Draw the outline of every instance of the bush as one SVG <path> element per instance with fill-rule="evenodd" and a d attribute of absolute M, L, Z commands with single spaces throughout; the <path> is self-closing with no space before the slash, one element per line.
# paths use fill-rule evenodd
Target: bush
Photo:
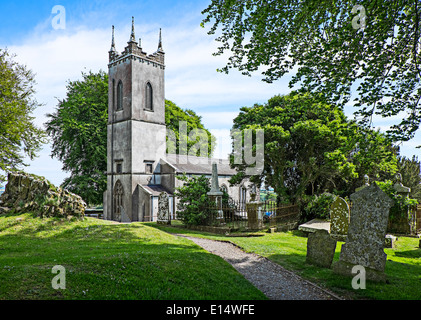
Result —
<path fill-rule="evenodd" d="M 210 180 L 204 176 L 201 176 L 189 178 L 185 175 L 176 178 L 185 182 L 183 186 L 176 188 L 175 196 L 179 198 L 179 202 L 177 205 L 177 215 L 179 219 L 183 221 L 184 224 L 189 225 L 209 225 L 212 212 L 211 208 L 215 206 L 207 194 L 210 190 Z"/>
<path fill-rule="evenodd" d="M 337 197 L 333 194 L 325 192 L 320 195 L 310 196 L 306 196 L 308 197 L 302 199 L 300 204 L 302 215 L 301 219 L 303 223 L 316 218 L 321 219 L 330 219 L 330 207 L 333 202 Z"/>
<path fill-rule="evenodd" d="M 394 201 L 394 205 L 390 208 L 389 215 L 389 220 L 393 222 L 393 221 L 397 221 L 408 218 L 408 209 L 418 204 L 418 202 L 416 199 L 412 199 L 405 197 L 403 197 L 397 193 L 393 186 L 393 181 L 387 180 L 383 182 L 375 182 L 380 188 L 382 190 Z"/>

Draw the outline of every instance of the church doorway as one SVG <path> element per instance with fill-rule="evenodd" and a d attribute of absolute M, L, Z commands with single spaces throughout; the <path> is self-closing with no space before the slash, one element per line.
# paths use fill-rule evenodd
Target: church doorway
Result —
<path fill-rule="evenodd" d="M 123 201 L 124 191 L 123 186 L 120 180 L 118 180 L 115 185 L 114 190 L 114 196 L 113 194 L 114 200 L 114 204 L 113 213 L 114 215 L 113 220 L 117 221 L 121 221 L 121 216 L 122 208 L 124 211 L 123 205 Z"/>

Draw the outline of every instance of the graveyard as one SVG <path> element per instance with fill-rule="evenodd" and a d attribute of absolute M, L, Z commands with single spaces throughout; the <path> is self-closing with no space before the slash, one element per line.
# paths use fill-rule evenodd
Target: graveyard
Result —
<path fill-rule="evenodd" d="M 390 233 L 396 226 L 390 219 L 389 212 L 395 202 L 375 183 L 366 182 L 352 194 L 348 201 L 337 196 L 330 206 L 328 219 L 315 219 L 299 225 L 286 218 L 297 218 L 297 212 L 290 213 L 291 206 L 273 207 L 271 221 L 265 224 L 261 206 L 269 210 L 265 203 L 256 202 L 247 203 L 244 217 L 239 225 L 243 227 L 225 229 L 224 225 L 230 217 L 222 206 L 221 198 L 223 193 L 219 191 L 217 166 L 215 163 L 211 180 L 212 187 L 206 196 L 216 205 L 214 219 L 205 221 L 219 224 L 210 229 L 193 227 L 180 220 L 171 220 L 167 195 L 164 191 L 159 196 L 157 221 L 122 223 L 85 216 L 86 205 L 79 197 L 55 187 L 44 178 L 23 173 L 9 174 L 9 182 L 1 198 L 0 217 L 0 264 L 2 265 L 0 299 L 76 299 L 163 300 L 180 299 L 184 300 L 233 299 L 253 300 L 268 299 L 265 295 L 249 282 L 226 261 L 179 235 L 183 235 L 232 243 L 246 253 L 256 254 L 337 295 L 340 299 L 407 300 L 421 300 L 421 252 L 419 236 L 419 210 L 411 210 L 402 230 L 407 230 L 405 234 Z M 58 291 L 50 285 L 51 267 L 58 264 L 68 271 L 68 287 Z M 399 176 L 393 188 L 407 197 L 410 189 L 402 185 Z M 220 227 L 224 232 L 216 232 Z"/>
<path fill-rule="evenodd" d="M 411 237 L 401 237 L 394 248 L 384 248 L 387 257 L 385 268 L 387 283 L 367 281 L 365 290 L 353 290 L 350 279 L 334 273 L 332 269 L 306 263 L 307 247 L 307 237 L 304 232 L 298 231 L 267 233 L 260 237 L 230 237 L 150 223 L 134 223 L 130 225 L 117 225 L 90 217 L 78 222 L 64 222 L 54 218 L 35 219 L 29 214 L 0 216 L 0 227 L 2 234 L 0 240 L 2 273 L 0 299 L 147 299 L 264 299 L 266 298 L 225 262 L 186 240 L 166 233 L 181 233 L 216 240 L 231 241 L 247 252 L 253 252 L 265 257 L 347 299 L 408 300 L 421 299 L 421 271 L 419 239 Z M 67 290 L 54 290 L 51 286 L 51 267 L 59 261 L 68 269 Z M 338 262 L 343 242 L 338 242 L 332 261 Z M 211 273 L 208 265 L 212 265 Z"/>
<path fill-rule="evenodd" d="M 421 251 L 418 238 L 410 237 L 400 237 L 395 248 L 385 248 L 384 252 L 388 255 L 385 266 L 386 282 L 380 282 L 367 280 L 365 289 L 353 290 L 351 282 L 352 278 L 343 276 L 335 273 L 332 268 L 321 267 L 307 262 L 307 233 L 298 230 L 285 232 L 266 233 L 262 236 L 248 237 L 223 236 L 205 232 L 176 227 L 165 226 L 148 223 L 150 225 L 165 231 L 222 241 L 230 241 L 240 247 L 247 252 L 253 252 L 273 261 L 322 287 L 333 291 L 344 299 L 362 300 L 421 300 L 421 283 L 420 279 L 421 265 Z M 345 242 L 338 241 L 334 252 L 333 263 L 339 261 L 341 249 Z"/>

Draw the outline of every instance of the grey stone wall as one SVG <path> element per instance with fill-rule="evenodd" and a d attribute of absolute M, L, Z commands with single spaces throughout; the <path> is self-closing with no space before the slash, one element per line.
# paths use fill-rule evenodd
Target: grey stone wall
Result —
<path fill-rule="evenodd" d="M 59 217 L 70 218 L 72 217 L 83 218 L 84 216 L 86 205 L 80 196 L 74 194 L 53 185 L 45 178 L 25 173 L 10 173 L 8 176 L 8 182 L 5 191 L 0 198 L 0 205 L 15 212 L 33 212 L 42 217 Z M 9 211 L 4 209 L 2 211 Z"/>

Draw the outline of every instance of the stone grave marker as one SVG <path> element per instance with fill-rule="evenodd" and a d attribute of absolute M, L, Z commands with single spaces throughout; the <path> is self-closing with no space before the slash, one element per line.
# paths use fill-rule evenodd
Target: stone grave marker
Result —
<path fill-rule="evenodd" d="M 161 192 L 158 198 L 158 212 L 157 223 L 160 224 L 171 224 L 171 220 L 169 206 L 169 198 L 167 193 L 165 192 Z"/>
<path fill-rule="evenodd" d="M 337 197 L 335 201 L 332 204 L 330 208 L 330 233 L 331 237 L 335 239 L 335 240 L 346 241 L 346 237 L 348 230 L 350 219 L 350 210 L 347 202 L 341 197 Z"/>
<path fill-rule="evenodd" d="M 349 276 L 353 276 L 352 268 L 357 265 L 365 267 L 366 279 L 385 282 L 386 278 L 384 272 L 387 256 L 384 251 L 384 244 L 390 208 L 394 203 L 375 183 L 358 191 L 350 196 L 352 202 L 351 217 L 347 237 L 347 241 L 342 247 L 339 261 L 333 264 L 333 269 L 335 273 Z"/>
<path fill-rule="evenodd" d="M 336 240 L 332 239 L 329 234 L 328 230 L 318 230 L 315 232 L 309 233 L 307 243 L 307 251 L 306 262 L 327 268 L 331 266 L 335 252 L 336 246 Z"/>

